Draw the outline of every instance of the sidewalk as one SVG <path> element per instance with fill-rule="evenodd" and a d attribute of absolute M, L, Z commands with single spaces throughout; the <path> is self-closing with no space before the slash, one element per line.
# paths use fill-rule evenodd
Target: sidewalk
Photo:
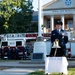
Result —
<path fill-rule="evenodd" d="M 20 61 L 16 60 L 17 61 L 11 61 L 7 60 L 3 62 L 0 62 L 0 68 L 4 69 L 2 70 L 0 70 L 0 75 L 26 75 L 32 72 L 39 70 L 43 69 L 36 66 L 40 66 L 37 64 L 37 65 L 32 63 L 31 60 L 24 60 Z M 43 64 L 42 66 L 44 66 Z M 21 62 L 21 63 L 20 64 L 20 62 Z M 23 63 L 22 64 L 22 62 L 23 62 Z M 35 61 L 35 63 L 36 63 L 36 62 Z M 27 65 L 27 63 L 28 63 L 28 64 Z M 29 68 L 29 66 L 30 66 L 30 67 Z M 33 68 L 33 66 L 34 66 L 34 67 Z"/>
<path fill-rule="evenodd" d="M 11 61 L 7 60 L 5 61 L 0 62 L 0 68 L 3 68 L 3 70 L 0 70 L 0 75 L 27 75 L 29 73 L 34 72 L 34 71 L 43 69 L 44 71 L 45 67 L 45 62 L 43 61 L 44 62 L 40 61 L 42 62 L 38 61 L 40 62 L 28 60 L 19 60 L 21 61 L 17 60 L 12 60 L 14 61 L 10 60 Z M 68 67 L 75 67 L 75 60 L 70 61 L 72 60 L 70 60 L 68 61 L 69 65 Z"/>
<path fill-rule="evenodd" d="M 39 69 L 33 69 L 35 68 L 31 69 L 21 68 L 11 68 L 9 69 L 5 69 L 0 71 L 0 75 L 26 75 Z"/>

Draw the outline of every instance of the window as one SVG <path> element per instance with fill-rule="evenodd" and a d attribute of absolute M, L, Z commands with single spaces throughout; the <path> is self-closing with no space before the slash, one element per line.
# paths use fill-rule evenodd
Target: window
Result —
<path fill-rule="evenodd" d="M 73 28 L 72 25 L 73 25 L 73 21 L 71 20 L 69 20 L 68 23 L 68 28 Z"/>
<path fill-rule="evenodd" d="M 8 46 L 8 42 L 2 42 L 2 46 Z"/>
<path fill-rule="evenodd" d="M 22 41 L 17 41 L 16 44 L 16 46 L 22 46 Z"/>

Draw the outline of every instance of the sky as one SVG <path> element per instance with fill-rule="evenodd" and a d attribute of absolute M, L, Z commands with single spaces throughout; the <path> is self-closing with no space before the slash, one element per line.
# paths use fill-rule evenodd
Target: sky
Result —
<path fill-rule="evenodd" d="M 38 0 L 33 0 L 33 8 L 34 6 L 33 10 L 37 11 L 38 7 Z M 43 5 L 53 0 L 42 0 L 42 5 Z"/>

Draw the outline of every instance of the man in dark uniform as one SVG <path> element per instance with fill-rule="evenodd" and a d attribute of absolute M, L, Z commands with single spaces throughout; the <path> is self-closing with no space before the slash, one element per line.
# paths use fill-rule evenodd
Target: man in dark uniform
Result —
<path fill-rule="evenodd" d="M 18 60 L 19 59 L 19 55 L 18 54 L 19 52 L 19 48 L 17 47 L 15 48 L 15 52 L 16 58 L 14 59 Z"/>
<path fill-rule="evenodd" d="M 26 59 L 27 51 L 27 49 L 25 45 L 24 44 L 22 51 L 23 49 L 23 60 Z"/>
<path fill-rule="evenodd" d="M 8 46 L 8 50 L 7 53 L 8 59 L 11 59 L 11 50 L 10 46 Z"/>
<path fill-rule="evenodd" d="M 2 45 L 1 52 L 1 59 L 5 58 L 4 57 L 4 47 Z"/>
<path fill-rule="evenodd" d="M 60 21 L 56 21 L 55 25 L 56 29 L 51 32 L 51 40 L 52 46 L 53 46 L 56 39 L 58 40 L 58 44 L 60 47 L 61 48 L 57 48 L 56 55 L 55 52 L 56 48 L 51 48 L 50 56 L 54 56 L 55 53 L 55 56 L 59 57 L 64 56 L 66 56 L 66 44 L 68 41 L 68 36 L 67 36 L 65 31 L 62 29 L 61 30 L 62 24 L 62 22 Z"/>

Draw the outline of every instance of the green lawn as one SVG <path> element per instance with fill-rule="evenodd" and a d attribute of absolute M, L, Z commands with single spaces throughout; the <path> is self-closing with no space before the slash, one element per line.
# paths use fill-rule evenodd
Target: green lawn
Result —
<path fill-rule="evenodd" d="M 44 71 L 40 70 L 42 71 L 31 72 L 33 73 L 27 74 L 30 75 L 45 75 Z M 75 68 L 68 68 L 68 75 L 75 75 Z M 53 74 L 49 74 L 52 75 L 63 75 L 59 73 L 51 73 Z"/>

